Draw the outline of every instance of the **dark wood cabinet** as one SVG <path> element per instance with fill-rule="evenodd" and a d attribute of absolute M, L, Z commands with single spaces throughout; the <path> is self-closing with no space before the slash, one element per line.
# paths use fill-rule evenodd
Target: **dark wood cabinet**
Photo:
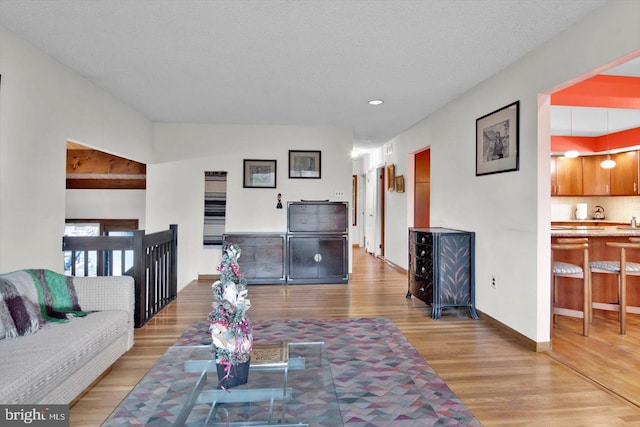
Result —
<path fill-rule="evenodd" d="M 348 281 L 348 241 L 344 236 L 321 235 L 303 235 L 288 235 L 288 242 L 289 257 L 288 262 L 289 267 L 287 281 L 292 284 L 299 283 L 343 283 Z"/>
<path fill-rule="evenodd" d="M 346 203 L 338 202 L 290 202 L 288 206 L 288 233 L 313 233 L 317 232 L 326 233 L 335 233 L 344 234 L 348 232 L 348 212 Z"/>
<path fill-rule="evenodd" d="M 442 309 L 450 307 L 465 307 L 469 309 L 471 317 L 478 318 L 475 308 L 475 278 L 474 263 L 475 233 L 472 232 L 434 227 L 429 228 L 410 228 L 408 239 L 409 266 L 408 289 L 407 297 L 415 296 L 428 304 L 432 307 L 432 318 L 437 320 L 441 317 Z"/>
<path fill-rule="evenodd" d="M 344 202 L 289 202 L 288 206 L 287 261 L 287 283 L 297 284 L 308 283 L 348 283 L 348 256 L 349 252 L 348 229 L 348 204 Z"/>
<path fill-rule="evenodd" d="M 241 255 L 238 261 L 241 271 L 247 281 L 248 284 L 278 284 L 285 283 L 286 277 L 285 273 L 286 247 L 286 233 L 229 233 L 223 235 L 223 243 L 233 243 L 240 247 L 241 251 Z"/>

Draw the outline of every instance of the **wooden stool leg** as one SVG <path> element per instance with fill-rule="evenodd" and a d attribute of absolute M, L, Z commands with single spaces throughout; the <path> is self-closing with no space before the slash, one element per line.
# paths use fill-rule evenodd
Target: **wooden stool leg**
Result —
<path fill-rule="evenodd" d="M 589 270 L 588 250 L 585 249 L 583 259 L 583 335 L 587 338 L 589 334 L 590 314 L 590 308 L 591 304 L 590 293 Z"/>
<path fill-rule="evenodd" d="M 622 284 L 621 286 L 622 280 L 622 273 L 620 273 L 617 278 L 617 284 L 618 290 L 617 288 L 617 293 L 618 301 L 617 299 L 619 309 L 621 302 L 621 297 L 620 299 Z M 618 312 L 618 319 L 619 323 L 621 319 L 621 315 L 619 310 Z"/>
<path fill-rule="evenodd" d="M 592 281 L 591 272 L 589 269 L 589 287 L 588 285 L 589 293 L 589 320 L 590 324 L 592 323 L 593 319 L 593 300 L 592 291 L 593 293 L 592 285 Z"/>
<path fill-rule="evenodd" d="M 618 293 L 619 301 L 619 305 L 620 335 L 626 335 L 626 255 L 625 250 L 626 249 L 622 248 L 621 253 L 621 261 L 620 278 L 619 295 Z"/>
<path fill-rule="evenodd" d="M 557 300 L 558 292 L 557 287 L 558 289 L 557 282 L 557 276 L 554 275 L 553 286 L 552 306 L 551 309 L 553 316 L 553 323 L 557 325 L 558 317 L 558 316 L 555 311 L 555 308 L 557 304 Z"/>
<path fill-rule="evenodd" d="M 590 322 L 589 307 L 590 303 L 589 294 L 589 284 L 588 277 L 585 273 L 583 280 L 583 334 L 585 337 L 589 337 L 589 326 Z"/>

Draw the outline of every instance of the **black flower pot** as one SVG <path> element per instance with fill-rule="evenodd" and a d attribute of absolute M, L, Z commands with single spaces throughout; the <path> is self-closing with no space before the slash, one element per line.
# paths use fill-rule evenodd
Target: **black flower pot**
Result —
<path fill-rule="evenodd" d="M 248 379 L 250 360 L 243 363 L 235 364 L 231 365 L 230 371 L 228 376 L 225 370 L 226 366 L 222 364 L 216 364 L 219 383 L 218 388 L 223 389 L 227 389 L 247 383 Z"/>

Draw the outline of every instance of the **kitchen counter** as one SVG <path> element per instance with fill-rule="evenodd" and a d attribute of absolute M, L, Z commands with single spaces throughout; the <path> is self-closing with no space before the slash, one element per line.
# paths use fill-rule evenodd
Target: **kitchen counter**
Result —
<path fill-rule="evenodd" d="M 584 226 L 558 225 L 551 225 L 551 236 L 554 237 L 640 237 L 640 227 L 632 228 L 628 225 L 609 226 L 602 224 L 604 225 Z"/>

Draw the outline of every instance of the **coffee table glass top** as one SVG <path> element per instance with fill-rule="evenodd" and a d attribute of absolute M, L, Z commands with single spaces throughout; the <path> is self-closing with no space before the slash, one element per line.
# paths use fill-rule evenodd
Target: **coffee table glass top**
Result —
<path fill-rule="evenodd" d="M 322 342 L 288 343 L 288 360 L 260 363 L 256 361 L 250 365 L 248 383 L 226 390 L 220 389 L 215 364 L 211 357 L 211 348 L 206 345 L 170 347 L 167 351 L 115 410 L 103 425 L 108 426 L 136 424 L 145 424 L 161 426 L 181 425 L 192 426 L 214 425 L 225 426 L 261 425 L 330 426 L 344 426 L 323 341 Z"/>

